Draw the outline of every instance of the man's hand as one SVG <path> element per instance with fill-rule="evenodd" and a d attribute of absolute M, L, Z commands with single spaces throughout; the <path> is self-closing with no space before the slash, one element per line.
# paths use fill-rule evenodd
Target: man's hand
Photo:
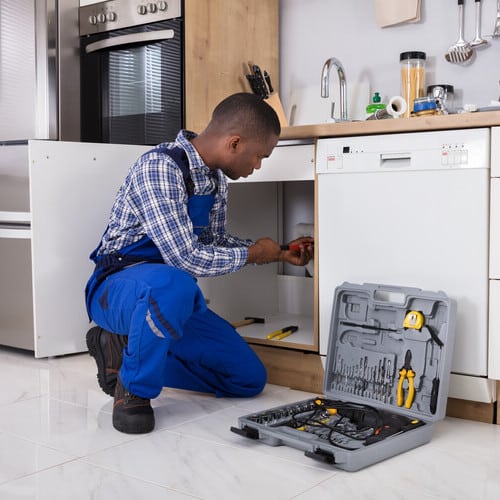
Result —
<path fill-rule="evenodd" d="M 287 249 L 283 251 L 280 259 L 294 265 L 303 266 L 307 264 L 314 256 L 314 239 L 311 237 L 302 237 L 290 242 L 286 245 Z"/>
<path fill-rule="evenodd" d="M 283 252 L 281 250 L 280 245 L 271 239 L 271 238 L 259 238 L 254 244 L 248 247 L 248 254 L 247 263 L 264 264 L 281 260 L 280 257 Z"/>
<path fill-rule="evenodd" d="M 286 246 L 286 251 L 276 242 L 269 238 L 261 238 L 248 248 L 248 254 L 247 263 L 264 264 L 279 261 L 284 261 L 297 266 L 304 266 L 310 261 L 314 254 L 314 239 L 311 237 L 303 237 L 292 241 Z"/>

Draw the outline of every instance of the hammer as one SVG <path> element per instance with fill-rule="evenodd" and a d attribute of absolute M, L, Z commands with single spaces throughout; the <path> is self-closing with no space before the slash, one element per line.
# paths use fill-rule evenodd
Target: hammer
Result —
<path fill-rule="evenodd" d="M 255 323 L 265 323 L 265 319 L 264 318 L 254 317 L 245 317 L 244 320 L 232 323 L 233 328 L 237 328 Z"/>

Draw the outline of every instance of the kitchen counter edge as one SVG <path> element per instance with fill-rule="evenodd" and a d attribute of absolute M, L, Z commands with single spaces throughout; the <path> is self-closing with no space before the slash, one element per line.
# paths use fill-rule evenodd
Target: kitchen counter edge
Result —
<path fill-rule="evenodd" d="M 280 140 L 332 137 L 412 132 L 457 129 L 500 126 L 500 111 L 486 111 L 480 112 L 433 116 L 427 116 L 395 119 L 373 120 L 315 124 L 284 127 L 280 136 Z"/>

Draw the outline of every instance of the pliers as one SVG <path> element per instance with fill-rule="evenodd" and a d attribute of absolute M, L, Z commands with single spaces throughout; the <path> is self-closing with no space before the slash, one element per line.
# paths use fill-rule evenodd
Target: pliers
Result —
<path fill-rule="evenodd" d="M 414 379 L 416 374 L 411 367 L 411 361 L 412 355 L 411 350 L 408 349 L 405 355 L 405 361 L 403 366 L 399 372 L 400 377 L 399 378 L 397 390 L 397 406 L 403 406 L 403 402 L 406 409 L 410 409 L 414 401 L 415 393 Z M 406 378 L 408 381 L 408 393 L 405 402 L 404 400 L 403 389 L 403 385 Z"/>

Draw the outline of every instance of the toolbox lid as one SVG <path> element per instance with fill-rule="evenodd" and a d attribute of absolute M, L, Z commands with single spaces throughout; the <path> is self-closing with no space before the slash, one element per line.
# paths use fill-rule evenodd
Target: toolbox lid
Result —
<path fill-rule="evenodd" d="M 395 412 L 428 422 L 440 420 L 445 417 L 455 332 L 456 302 L 443 292 L 426 291 L 416 288 L 367 283 L 355 284 L 345 282 L 335 289 L 324 381 L 324 392 L 327 397 L 338 400 L 347 400 Z"/>

